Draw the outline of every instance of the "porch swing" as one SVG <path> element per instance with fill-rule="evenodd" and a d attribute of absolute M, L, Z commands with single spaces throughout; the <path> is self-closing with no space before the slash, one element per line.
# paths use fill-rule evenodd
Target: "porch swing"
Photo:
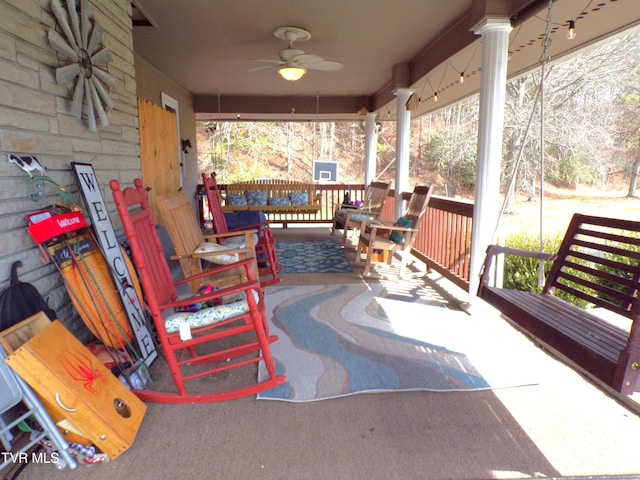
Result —
<path fill-rule="evenodd" d="M 540 99 L 541 110 L 540 219 L 540 248 L 537 253 L 496 245 L 488 247 L 479 282 L 478 297 L 495 307 L 518 328 L 522 329 L 545 347 L 601 386 L 628 395 L 640 390 L 640 254 L 640 222 L 592 216 L 575 213 L 557 253 L 553 254 L 543 252 L 544 148 L 544 93 L 545 65 L 548 60 L 548 53 L 552 4 L 551 0 L 548 5 L 547 26 L 541 63 L 541 80 L 536 100 Z M 541 293 L 515 290 L 489 285 L 497 257 L 504 254 L 539 260 L 538 280 Z M 498 220 L 504 212 L 533 117 L 533 110 Z M 569 302 L 576 300 L 596 308 L 588 310 Z M 545 281 L 544 268 L 545 261 L 553 261 Z M 615 314 L 616 322 L 610 321 L 611 314 Z M 496 224 L 493 242 L 498 228 Z"/>

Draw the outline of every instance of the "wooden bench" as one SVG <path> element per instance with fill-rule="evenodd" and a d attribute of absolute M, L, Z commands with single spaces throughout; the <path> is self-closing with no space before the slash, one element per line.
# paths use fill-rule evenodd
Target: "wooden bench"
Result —
<path fill-rule="evenodd" d="M 577 366 L 584 372 L 627 396 L 639 390 L 640 330 L 638 319 L 640 315 L 640 222 L 574 214 L 557 254 L 536 253 L 492 245 L 488 249 L 480 280 L 478 296 L 494 306 L 513 322 Z M 553 261 L 541 294 L 490 286 L 489 281 L 497 254 L 516 255 Z M 558 297 L 561 292 L 583 300 L 594 308 L 583 309 Z M 614 314 L 616 321 L 606 319 Z"/>
<path fill-rule="evenodd" d="M 227 185 L 224 212 L 234 212 L 248 210 L 258 210 L 267 213 L 318 213 L 321 209 L 321 196 L 317 191 L 316 184 L 295 181 L 272 179 L 263 179 L 236 183 Z M 235 195 L 237 199 L 244 195 L 246 204 L 242 205 L 234 204 Z M 251 196 L 262 196 L 257 202 L 251 202 Z"/>

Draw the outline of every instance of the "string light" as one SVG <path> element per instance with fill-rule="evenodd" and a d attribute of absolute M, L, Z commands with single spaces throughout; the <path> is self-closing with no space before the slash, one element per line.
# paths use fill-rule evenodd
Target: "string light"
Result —
<path fill-rule="evenodd" d="M 427 77 L 427 81 L 431 89 L 434 93 L 434 101 L 438 102 L 437 101 L 438 99 L 437 94 L 437 90 L 433 88 L 433 87 L 429 79 Z"/>
<path fill-rule="evenodd" d="M 568 23 L 567 39 L 569 40 L 573 40 L 576 36 L 575 27 L 575 20 L 570 20 Z"/>
<path fill-rule="evenodd" d="M 463 71 L 461 72 L 460 73 L 460 83 L 464 83 L 465 78 L 464 73 L 464 71 Z"/>

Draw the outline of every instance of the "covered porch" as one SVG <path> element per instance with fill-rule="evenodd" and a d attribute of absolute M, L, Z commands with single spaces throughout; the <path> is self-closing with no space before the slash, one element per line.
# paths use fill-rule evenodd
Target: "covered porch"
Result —
<path fill-rule="evenodd" d="M 589 382 L 578 372 L 549 355 L 502 319 L 497 312 L 481 304 L 469 314 L 460 307 L 474 289 L 469 262 L 473 204 L 435 196 L 425 220 L 433 237 L 420 238 L 414 254 L 432 269 L 422 280 L 434 299 L 456 318 L 485 326 L 501 334 L 477 340 L 500 355 L 506 345 L 523 345 L 519 354 L 503 358 L 505 363 L 534 369 L 540 374 L 535 384 L 472 392 L 411 392 L 359 395 L 304 404 L 260 401 L 250 398 L 213 405 L 149 405 L 148 416 L 132 449 L 115 462 L 65 473 L 65 478 L 208 478 L 321 479 L 360 478 L 379 479 L 411 477 L 441 479 L 518 478 L 578 476 L 623 478 L 640 471 L 636 442 L 640 425 L 635 403 Z M 12 122 L 5 150 L 38 154 L 62 184 L 72 183 L 68 159 L 95 162 L 101 185 L 116 177 L 127 183 L 140 175 L 138 121 L 135 97 L 149 97 L 157 104 L 166 91 L 179 99 L 182 139 L 193 135 L 195 111 L 222 110 L 221 117 L 237 117 L 241 103 L 226 104 L 226 100 L 242 100 L 235 96 L 210 92 L 204 96 L 166 79 L 172 69 L 154 65 L 154 59 L 137 44 L 134 57 L 133 40 L 125 48 L 114 42 L 130 31 L 129 16 L 123 13 L 125 28 L 107 21 L 112 5 L 96 0 L 101 20 L 108 25 L 113 48 L 122 49 L 127 60 L 118 62 L 114 69 L 127 71 L 117 88 L 120 100 L 111 128 L 87 134 L 70 115 L 58 111 L 56 102 L 67 96 L 51 80 L 52 68 L 43 68 L 48 88 L 31 87 L 23 94 L 22 77 L 17 73 L 9 79 L 14 94 L 8 102 L 12 110 L 38 109 L 15 99 L 40 98 L 45 90 L 56 90 L 52 104 L 39 107 L 58 123 L 65 139 L 47 123 L 34 127 L 22 116 Z M 31 278 L 54 294 L 55 305 L 66 319 L 75 318 L 56 273 L 40 265 L 33 244 L 24 241 L 24 214 L 34 207 L 23 198 L 23 186 L 13 171 L 4 178 L 13 200 L 19 197 L 22 203 L 4 218 L 4 265 L 17 258 L 25 260 Z M 453 20 L 461 21 L 449 34 L 465 32 L 466 51 L 457 43 L 463 66 L 477 39 L 470 31 L 468 11 L 498 6 L 503 19 L 522 24 L 544 8 L 546 1 L 480 2 L 458 2 Z M 327 225 L 334 204 L 342 198 L 346 187 L 322 188 L 325 209 L 319 218 L 302 218 L 296 228 L 281 228 L 273 218 L 275 237 L 281 241 L 307 238 L 316 241 L 330 238 Z M 416 63 L 415 77 L 404 78 L 407 68 L 393 68 L 395 87 L 423 87 L 425 73 L 443 79 L 449 54 L 438 41 L 427 50 L 431 65 Z M 402 288 L 402 282 L 388 283 L 361 278 L 356 268 L 351 274 L 284 274 L 282 284 L 268 289 L 307 284 L 382 284 L 384 288 Z M 30 1 L 29 12 L 15 14 L 15 2 L 3 2 L 26 31 L 40 24 L 40 4 Z M 195 194 L 197 180 L 194 153 L 177 154 L 184 163 L 184 190 Z M 379 99 L 365 98 L 371 110 L 405 112 L 394 105 L 392 89 L 383 90 Z M 61 477 L 51 464 L 31 464 L 20 477 L 44 479 Z M 321 103 L 313 87 L 296 104 L 297 113 L 316 112 Z M 237 84 L 247 71 L 220 55 L 226 77 Z M 400 202 L 407 194 L 400 186 L 388 203 L 387 218 L 394 218 Z M 455 81 L 439 95 L 442 101 L 452 102 L 459 98 Z M 601 25 L 608 33 L 637 22 L 633 14 L 627 21 Z M 291 104 L 281 100 L 289 95 L 280 88 L 275 103 L 287 107 L 277 115 L 292 115 Z M 467 79 L 468 93 L 480 87 L 478 71 Z M 213 380 L 229 386 L 243 379 L 224 375 Z M 636 13 L 635 3 L 610 1 L 605 11 L 623 4 Z M 151 51 L 167 54 L 171 49 L 162 47 L 151 38 Z M 526 69 L 526 64 L 514 62 L 513 76 Z M 351 118 L 362 104 L 348 103 Z M 38 57 L 40 50 L 23 47 L 22 51 Z M 184 68 L 185 58 L 180 58 L 180 69 L 194 73 L 198 68 Z M 452 246 L 451 224 L 460 233 Z M 276 47 L 270 44 L 261 56 L 270 56 Z M 21 36 L 6 25 L 12 39 Z M 526 37 L 533 43 L 539 28 Z M 272 113 L 258 112 L 257 116 L 272 118 Z M 44 34 L 35 41 L 46 45 Z M 250 17 L 262 20 L 255 9 Z M 566 24 L 555 29 L 562 35 Z M 135 0 L 134 5 L 154 4 Z M 195 31 L 185 20 L 182 26 Z M 527 39 L 520 49 L 528 50 Z M 426 100 L 420 107 L 431 108 Z"/>
<path fill-rule="evenodd" d="M 430 268 L 438 272 L 458 287 L 469 293 L 471 238 L 474 206 L 472 202 L 437 194 L 446 192 L 433 185 L 434 192 L 427 206 L 427 212 L 418 227 L 420 231 L 414 244 L 413 255 Z M 289 225 L 300 226 L 311 226 L 331 224 L 335 212 L 347 193 L 353 201 L 362 200 L 365 189 L 365 184 L 317 184 L 317 190 L 322 208 L 316 213 L 285 214 L 267 213 L 267 217 L 270 222 L 286 230 Z M 210 218 L 206 197 L 200 187 L 198 195 L 198 210 L 202 228 L 210 227 Z M 390 190 L 380 220 L 394 221 L 396 217 L 396 195 L 394 190 Z M 403 203 L 409 200 L 411 192 L 403 192 L 401 196 Z M 219 187 L 222 192 L 226 192 L 226 184 Z"/>
<path fill-rule="evenodd" d="M 406 478 L 442 479 L 571 478 L 635 478 L 631 473 L 640 471 L 640 462 L 635 445 L 640 420 L 633 412 L 638 410 L 622 398 L 597 387 L 511 326 L 490 306 L 469 315 L 460 308 L 466 293 L 435 271 L 420 279 L 423 285 L 440 307 L 425 307 L 424 317 L 414 319 L 416 323 L 426 320 L 434 310 L 446 310 L 455 320 L 473 322 L 495 335 L 477 339 L 511 365 L 516 364 L 524 371 L 535 369 L 537 382 L 512 388 L 473 391 L 369 393 L 305 403 L 297 403 L 249 398 L 212 405 L 175 406 L 150 403 L 147 417 L 131 450 L 115 462 L 65 473 L 68 479 L 145 478 L 153 472 L 154 478 L 167 479 L 188 475 L 193 478 L 334 479 L 373 479 Z M 266 287 L 267 296 L 284 288 L 323 284 L 383 284 L 383 288 L 398 291 L 408 284 L 362 278 L 355 267 L 353 272 L 338 274 L 282 274 L 282 284 Z M 329 226 L 304 224 L 284 229 L 274 224 L 274 234 L 279 242 L 332 240 Z M 48 465 L 29 465 L 20 478 L 56 479 L 60 474 Z M 228 376 L 215 380 L 226 385 L 241 384 L 244 379 Z M 505 356 L 507 346 L 518 354 Z"/>

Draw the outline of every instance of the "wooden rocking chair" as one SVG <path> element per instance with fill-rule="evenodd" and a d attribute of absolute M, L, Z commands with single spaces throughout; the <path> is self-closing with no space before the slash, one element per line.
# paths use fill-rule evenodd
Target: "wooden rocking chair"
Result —
<path fill-rule="evenodd" d="M 390 184 L 381 182 L 372 182 L 365 190 L 363 201 L 361 208 L 355 208 L 348 206 L 342 206 L 338 208 L 333 218 L 332 233 L 341 228 L 343 231 L 341 245 L 344 246 L 348 236 L 349 228 L 355 233 L 354 238 L 358 238 L 357 234 L 363 221 L 369 222 L 378 219 L 381 214 L 390 189 Z"/>
<path fill-rule="evenodd" d="M 254 274 L 253 266 L 256 260 L 252 258 L 216 268 L 222 274 L 240 266 L 245 269 L 246 282 L 186 298 L 178 298 L 177 287 L 204 276 L 211 276 L 213 272 L 209 270 L 193 277 L 173 282 L 141 180 L 136 178 L 133 186 L 121 190 L 117 179 L 110 182 L 114 200 L 125 233 L 129 240 L 134 263 L 138 271 L 157 335 L 177 391 L 135 390 L 136 395 L 144 401 L 179 404 L 215 402 L 229 400 L 256 394 L 284 383 L 286 378 L 277 375 L 269 345 L 278 338 L 269 334 L 264 312 L 262 290 Z M 236 368 L 252 365 L 264 360 L 268 375 L 264 381 L 233 389 L 202 392 L 187 392 L 186 382 L 200 378 L 206 383 L 205 377 Z M 176 311 L 204 302 L 214 306 L 193 313 Z M 254 333 L 247 339 L 247 333 Z"/>
<path fill-rule="evenodd" d="M 219 241 L 225 239 L 228 235 L 203 235 L 200 225 L 190 202 L 183 191 L 177 195 L 169 198 L 162 196 L 156 196 L 157 206 L 176 253 L 172 259 L 179 261 L 185 277 L 191 277 L 204 271 L 203 263 L 211 262 L 210 267 L 217 264 L 223 264 L 249 258 L 255 258 L 254 236 L 257 238 L 257 230 L 244 230 L 243 248 L 233 248 L 222 245 L 218 250 Z M 246 281 L 244 274 L 244 268 L 238 268 L 216 282 L 218 286 Z M 209 280 L 205 277 L 201 277 L 189 283 L 190 290 L 195 294 Z M 258 279 L 257 263 L 255 264 L 255 275 Z"/>
<path fill-rule="evenodd" d="M 398 278 L 403 278 L 414 242 L 431 196 L 431 190 L 429 186 L 416 186 L 411 196 L 405 214 L 394 223 L 375 220 L 362 222 L 355 261 L 356 266 L 361 264 L 361 255 L 366 254 L 366 260 L 363 275 L 369 276 L 374 254 L 381 252 L 387 255 L 386 264 L 391 265 L 396 251 L 400 252 L 400 262 Z"/>
<path fill-rule="evenodd" d="M 256 255 L 258 259 L 259 271 L 260 275 L 268 275 L 272 277 L 260 282 L 264 286 L 281 282 L 277 272 L 283 268 L 278 263 L 275 245 L 275 240 L 268 222 L 262 222 L 248 225 L 244 225 L 240 228 L 232 229 L 228 228 L 227 221 L 222 206 L 222 202 L 216 179 L 216 175 L 213 171 L 209 177 L 204 173 L 202 173 L 203 183 L 213 224 L 213 229 L 216 235 L 223 239 L 220 243 L 224 245 L 234 244 L 238 244 L 235 238 L 245 235 L 245 230 L 257 230 L 257 241 L 255 244 Z"/>

